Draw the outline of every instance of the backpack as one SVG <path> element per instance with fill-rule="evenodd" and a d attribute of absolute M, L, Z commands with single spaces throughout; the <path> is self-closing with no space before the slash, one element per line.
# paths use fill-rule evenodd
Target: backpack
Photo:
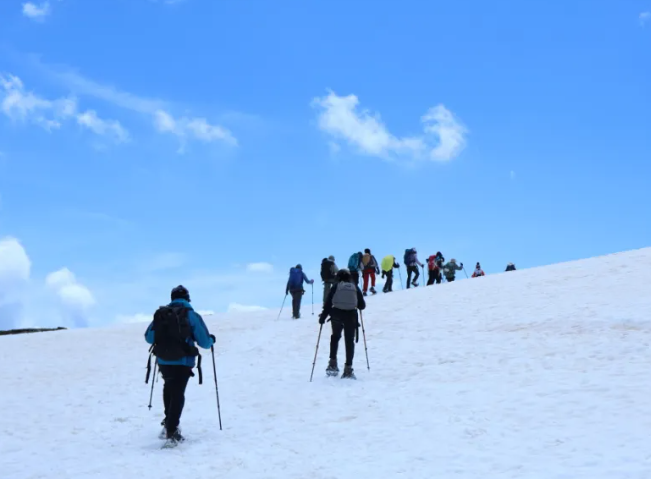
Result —
<path fill-rule="evenodd" d="M 341 282 L 336 286 L 336 290 L 332 299 L 332 306 L 336 309 L 349 311 L 357 309 L 357 287 L 355 284 L 347 282 Z"/>
<path fill-rule="evenodd" d="M 321 277 L 324 282 L 329 282 L 334 281 L 335 277 L 332 270 L 332 267 L 334 263 L 326 258 L 324 258 L 321 264 Z"/>
<path fill-rule="evenodd" d="M 198 356 L 199 352 L 197 348 L 189 344 L 188 340 L 193 338 L 191 326 L 188 319 L 188 309 L 182 306 L 161 306 L 155 311 L 153 319 L 154 342 L 152 348 L 152 352 L 156 357 L 165 361 L 176 361 L 188 356 Z"/>
<path fill-rule="evenodd" d="M 409 266 L 411 263 L 410 259 L 413 259 L 414 252 L 413 248 L 411 248 L 405 250 L 404 258 L 403 258 L 405 266 Z"/>
<path fill-rule="evenodd" d="M 438 268 L 437 260 L 437 256 L 433 255 L 428 258 L 428 266 L 429 270 L 431 270 L 436 271 Z"/>
<path fill-rule="evenodd" d="M 289 278 L 289 287 L 296 289 L 302 288 L 303 280 L 303 273 L 301 269 L 295 268 L 291 268 Z"/>
<path fill-rule="evenodd" d="M 359 269 L 359 257 L 358 253 L 354 253 L 350 258 L 348 262 L 348 268 L 351 272 L 356 271 Z"/>

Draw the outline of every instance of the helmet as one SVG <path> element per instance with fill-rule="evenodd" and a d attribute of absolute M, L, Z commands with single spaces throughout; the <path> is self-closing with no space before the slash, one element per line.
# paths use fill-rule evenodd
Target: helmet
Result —
<path fill-rule="evenodd" d="M 186 301 L 190 301 L 190 297 L 189 292 L 184 286 L 180 285 L 172 289 L 171 294 L 171 300 L 180 299 L 185 299 Z"/>

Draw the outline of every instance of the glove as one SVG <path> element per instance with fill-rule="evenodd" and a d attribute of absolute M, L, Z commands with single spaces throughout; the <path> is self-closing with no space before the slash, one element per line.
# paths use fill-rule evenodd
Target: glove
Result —
<path fill-rule="evenodd" d="M 461 268 L 465 267 L 464 266 L 463 263 L 460 263 Z"/>
<path fill-rule="evenodd" d="M 312 280 L 311 279 L 310 284 L 314 284 L 314 280 Z"/>
<path fill-rule="evenodd" d="M 286 290 L 286 297 L 289 293 L 289 290 Z"/>
<path fill-rule="evenodd" d="M 385 277 L 385 273 L 386 272 L 382 271 L 381 278 L 384 279 Z"/>
<path fill-rule="evenodd" d="M 212 334 L 210 334 L 210 338 L 213 340 L 213 344 L 217 343 L 216 342 L 216 337 Z"/>
<path fill-rule="evenodd" d="M 322 313 L 319 317 L 319 324 L 323 325 L 325 323 L 326 319 L 327 316 L 323 314 Z"/>

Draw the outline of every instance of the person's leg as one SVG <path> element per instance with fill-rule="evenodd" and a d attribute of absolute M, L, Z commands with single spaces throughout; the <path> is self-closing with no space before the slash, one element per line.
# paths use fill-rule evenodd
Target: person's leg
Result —
<path fill-rule="evenodd" d="M 348 319 L 346 320 L 343 326 L 344 330 L 344 336 L 346 351 L 346 366 L 352 367 L 353 363 L 354 356 L 355 350 L 355 337 L 357 329 L 357 318 L 353 319 L 354 320 Z"/>
<path fill-rule="evenodd" d="M 172 437 L 177 430 L 185 403 L 185 393 L 188 382 L 191 375 L 191 368 L 184 366 L 160 365 L 161 372 L 165 383 L 164 387 L 167 391 L 168 399 L 168 404 L 165 424 L 167 431 L 167 438 Z"/>
<path fill-rule="evenodd" d="M 387 278 L 385 286 L 385 291 L 390 292 L 392 291 L 393 279 L 393 270 L 391 270 L 386 273 L 386 278 Z"/>
<path fill-rule="evenodd" d="M 409 289 L 411 285 L 411 278 L 413 270 L 413 268 L 412 266 L 408 266 L 407 269 L 407 280 L 406 285 L 407 289 Z"/>
<path fill-rule="evenodd" d="M 364 270 L 363 273 L 363 293 L 366 293 L 368 289 L 368 283 L 370 272 L 369 270 Z"/>
<path fill-rule="evenodd" d="M 413 283 L 416 283 L 420 275 L 419 269 L 417 265 L 415 265 L 413 266 L 414 272 L 414 276 Z"/>
<path fill-rule="evenodd" d="M 427 285 L 432 285 L 434 282 L 434 271 L 432 270 L 428 270 L 428 278 Z"/>
<path fill-rule="evenodd" d="M 369 272 L 369 273 L 371 280 L 371 288 L 373 289 L 375 288 L 376 280 L 376 274 L 373 270 Z"/>
<path fill-rule="evenodd" d="M 294 318 L 298 318 L 300 315 L 300 309 L 302 297 L 302 292 L 300 291 L 291 291 L 292 298 L 293 316 Z"/>
<path fill-rule="evenodd" d="M 331 320 L 332 332 L 330 344 L 330 359 L 332 365 L 332 363 L 336 364 L 337 360 L 338 345 L 341 338 L 343 327 L 343 323 L 333 318 Z"/>

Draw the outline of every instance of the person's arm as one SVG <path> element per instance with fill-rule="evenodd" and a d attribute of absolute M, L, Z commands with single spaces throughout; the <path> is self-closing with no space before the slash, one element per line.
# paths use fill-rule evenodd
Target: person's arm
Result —
<path fill-rule="evenodd" d="M 153 329 L 153 320 L 149 325 L 145 333 L 145 339 L 148 344 L 153 344 L 155 339 L 155 333 Z"/>
<path fill-rule="evenodd" d="M 358 309 L 360 310 L 364 310 L 366 306 L 366 303 L 362 292 L 359 286 L 356 287 L 357 291 L 357 295 Z"/>
<path fill-rule="evenodd" d="M 209 349 L 215 342 L 201 316 L 193 310 L 188 310 L 188 319 L 192 328 L 194 340 L 199 344 L 199 346 L 205 349 Z"/>
<path fill-rule="evenodd" d="M 322 325 L 330 314 L 332 309 L 332 305 L 333 297 L 337 288 L 340 283 L 336 283 L 331 289 L 325 302 L 324 303 L 322 312 L 319 317 L 319 321 Z"/>
<path fill-rule="evenodd" d="M 303 271 L 303 281 L 308 284 L 313 284 L 314 281 L 313 280 L 309 280 L 305 273 Z"/>

